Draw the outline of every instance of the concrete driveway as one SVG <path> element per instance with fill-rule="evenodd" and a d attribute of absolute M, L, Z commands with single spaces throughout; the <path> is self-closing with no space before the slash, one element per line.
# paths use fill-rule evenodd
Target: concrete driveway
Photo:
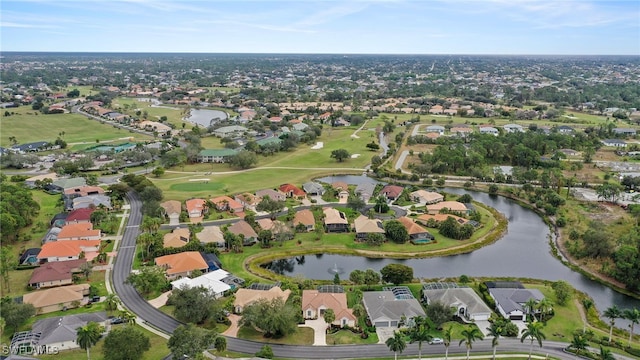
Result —
<path fill-rule="evenodd" d="M 308 327 L 314 329 L 314 341 L 313 346 L 323 346 L 327 345 L 326 342 L 326 330 L 328 326 L 326 322 L 325 322 L 323 318 L 321 318 L 314 320 L 305 320 L 305 324 L 299 324 L 298 327 Z"/>
<path fill-rule="evenodd" d="M 392 327 L 376 327 L 376 332 L 378 336 L 379 340 L 378 344 L 383 344 L 385 343 L 387 339 L 391 338 L 395 335 L 393 334 L 399 329 Z"/>

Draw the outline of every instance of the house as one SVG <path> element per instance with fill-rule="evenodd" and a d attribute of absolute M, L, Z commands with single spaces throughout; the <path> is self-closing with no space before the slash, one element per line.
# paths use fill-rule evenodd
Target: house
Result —
<path fill-rule="evenodd" d="M 527 312 L 525 305 L 528 300 L 533 298 L 538 302 L 544 298 L 544 295 L 537 289 L 504 288 L 488 288 L 489 293 L 492 298 L 495 301 L 497 310 L 504 318 L 512 320 L 518 320 L 525 321 Z"/>
<path fill-rule="evenodd" d="M 169 200 L 160 204 L 160 206 L 163 210 L 165 215 L 169 220 L 169 226 L 177 226 L 180 222 L 180 216 L 182 209 L 181 203 L 176 200 Z"/>
<path fill-rule="evenodd" d="M 602 145 L 613 147 L 627 147 L 627 143 L 625 141 L 618 139 L 605 139 L 600 141 L 604 144 Z"/>
<path fill-rule="evenodd" d="M 165 124 L 158 122 L 145 120 L 138 123 L 137 126 L 141 129 L 146 130 L 144 131 L 154 132 L 157 134 L 165 134 L 171 131 L 171 127 Z"/>
<path fill-rule="evenodd" d="M 557 132 L 563 134 L 570 134 L 574 133 L 575 130 L 571 127 L 566 125 L 561 125 L 556 127 Z"/>
<path fill-rule="evenodd" d="M 444 200 L 444 196 L 436 192 L 431 192 L 423 190 L 418 190 L 410 193 L 410 197 L 412 201 L 423 204 L 432 204 L 440 202 Z"/>
<path fill-rule="evenodd" d="M 257 240 L 258 235 L 257 234 L 250 224 L 243 220 L 240 220 L 228 227 L 228 231 L 236 235 L 242 235 L 244 238 L 243 244 L 248 245 L 255 243 Z"/>
<path fill-rule="evenodd" d="M 481 134 L 487 134 L 497 136 L 499 135 L 499 131 L 497 128 L 490 126 L 483 126 L 479 128 L 480 135 Z"/>
<path fill-rule="evenodd" d="M 46 243 L 42 246 L 40 253 L 38 255 L 38 259 L 41 263 L 46 262 L 66 261 L 79 259 L 81 253 L 84 253 L 85 257 L 88 261 L 97 256 L 100 246 L 100 240 L 67 240 L 63 241 L 54 241 Z"/>
<path fill-rule="evenodd" d="M 258 219 L 257 222 L 259 227 L 263 230 L 267 230 L 271 231 L 273 235 L 285 232 L 289 229 L 287 225 L 283 222 L 278 220 L 272 220 L 268 218 L 264 218 L 262 219 Z"/>
<path fill-rule="evenodd" d="M 81 177 L 77 177 L 73 178 L 62 178 L 54 181 L 50 184 L 45 186 L 45 190 L 51 193 L 63 193 L 65 189 L 74 188 L 79 187 L 86 186 L 86 179 Z"/>
<path fill-rule="evenodd" d="M 291 198 L 293 197 L 298 198 L 302 198 L 306 196 L 306 192 L 292 184 L 283 184 L 279 186 L 279 191 L 284 194 L 287 198 Z"/>
<path fill-rule="evenodd" d="M 66 240 L 101 240 L 101 229 L 93 229 L 93 224 L 89 222 L 83 222 L 81 223 L 75 223 L 64 225 L 61 230 L 57 237 L 57 241 Z"/>
<path fill-rule="evenodd" d="M 112 209 L 111 200 L 110 196 L 102 195 L 87 195 L 89 196 L 78 197 L 73 199 L 69 205 L 66 201 L 64 206 L 68 209 L 92 208 L 96 208 L 103 207 L 107 209 Z"/>
<path fill-rule="evenodd" d="M 425 224 L 429 222 L 433 219 L 433 220 L 436 224 L 446 220 L 450 217 L 457 221 L 458 223 L 462 225 L 468 222 L 468 220 L 464 218 L 451 214 L 443 214 L 438 213 L 434 214 L 427 214 L 419 215 L 416 219 Z"/>
<path fill-rule="evenodd" d="M 223 279 L 229 276 L 229 273 L 221 269 L 217 269 L 192 279 L 185 277 L 171 282 L 171 284 L 174 289 L 179 288 L 185 288 L 202 287 L 210 291 L 211 293 L 216 299 L 222 297 L 225 291 L 231 290 L 231 286 L 221 281 Z"/>
<path fill-rule="evenodd" d="M 393 201 L 397 199 L 402 193 L 404 189 L 400 186 L 394 185 L 387 185 L 381 189 L 380 194 L 381 195 L 385 196 L 389 201 Z"/>
<path fill-rule="evenodd" d="M 189 251 L 185 252 L 163 256 L 155 258 L 155 264 L 164 267 L 166 270 L 166 277 L 171 280 L 190 276 L 191 272 L 195 270 L 199 270 L 205 272 L 208 270 L 209 266 L 202 256 L 199 251 Z"/>
<path fill-rule="evenodd" d="M 381 220 L 377 219 L 370 219 L 364 215 L 360 215 L 359 217 L 354 220 L 354 226 L 356 234 L 356 240 L 366 240 L 367 236 L 374 233 L 381 234 L 385 233 Z"/>
<path fill-rule="evenodd" d="M 238 314 L 242 313 L 243 309 L 248 305 L 258 300 L 263 299 L 270 301 L 276 298 L 280 298 L 284 302 L 286 302 L 291 292 L 292 291 L 288 289 L 283 291 L 280 287 L 275 286 L 267 290 L 246 289 L 244 288 L 238 290 L 235 295 L 234 306 L 234 312 Z"/>
<path fill-rule="evenodd" d="M 260 198 L 263 198 L 268 196 L 271 200 L 278 201 L 284 201 L 286 200 L 286 196 L 272 189 L 262 189 L 264 190 L 259 190 L 255 192 L 256 196 Z"/>
<path fill-rule="evenodd" d="M 357 185 L 354 191 L 354 193 L 358 195 L 365 203 L 368 203 L 370 198 L 372 197 L 375 190 L 376 185 L 377 184 L 368 182 L 364 182 Z"/>
<path fill-rule="evenodd" d="M 260 203 L 261 199 L 261 198 L 249 193 L 245 193 L 234 196 L 234 199 L 243 206 L 244 209 L 250 209 L 254 211 L 255 211 L 255 207 Z"/>
<path fill-rule="evenodd" d="M 12 151 L 19 153 L 36 152 L 47 150 L 47 149 L 52 148 L 52 144 L 46 141 L 38 141 L 40 142 L 35 142 L 23 144 L 15 145 L 11 147 Z"/>
<path fill-rule="evenodd" d="M 217 247 L 224 247 L 225 243 L 223 233 L 219 226 L 204 226 L 201 232 L 195 234 L 196 238 L 203 244 L 212 243 L 216 243 Z"/>
<path fill-rule="evenodd" d="M 95 186 L 83 186 L 79 187 L 65 189 L 63 193 L 65 197 L 73 198 L 86 196 L 93 195 L 104 195 L 105 191 L 101 187 Z"/>
<path fill-rule="evenodd" d="M 396 298 L 393 291 L 368 291 L 363 293 L 363 304 L 371 324 L 377 327 L 391 327 L 396 328 L 400 326 L 402 321 L 409 321 L 413 318 L 426 315 L 424 310 L 418 301 L 414 298 Z"/>
<path fill-rule="evenodd" d="M 466 321 L 487 321 L 493 312 L 476 293 L 473 289 L 465 287 L 445 288 L 437 288 L 433 289 L 429 288 L 429 284 L 423 284 L 423 297 L 427 304 L 440 303 L 446 306 L 456 309 L 456 315 Z"/>
<path fill-rule="evenodd" d="M 305 229 L 305 231 L 313 231 L 315 228 L 315 219 L 313 213 L 309 209 L 306 209 L 295 212 L 297 213 L 294 215 L 293 224 L 294 228 L 297 228 L 300 223 Z"/>
<path fill-rule="evenodd" d="M 52 312 L 74 308 L 78 307 L 87 303 L 88 299 L 90 284 L 79 284 L 77 285 L 71 285 L 30 292 L 23 295 L 23 303 L 32 304 L 36 309 L 36 314 L 44 314 Z"/>
<path fill-rule="evenodd" d="M 215 206 L 218 211 L 228 211 L 234 213 L 239 213 L 244 211 L 244 206 L 239 202 L 232 198 L 228 196 L 220 196 L 210 200 Z"/>
<path fill-rule="evenodd" d="M 226 163 L 234 156 L 239 152 L 234 149 L 205 149 L 200 151 L 197 157 L 197 161 L 201 163 Z"/>
<path fill-rule="evenodd" d="M 303 189 L 308 195 L 313 196 L 322 196 L 325 192 L 326 191 L 323 185 L 320 184 L 316 182 L 308 182 L 303 184 Z"/>
<path fill-rule="evenodd" d="M 172 247 L 175 248 L 179 248 L 185 246 L 189 242 L 190 238 L 190 232 L 189 228 L 176 228 L 171 231 L 173 232 L 168 233 L 163 236 L 163 248 L 168 248 Z"/>
<path fill-rule="evenodd" d="M 612 130 L 614 134 L 618 135 L 631 136 L 635 136 L 637 132 L 636 129 L 632 128 L 613 128 Z"/>
<path fill-rule="evenodd" d="M 73 274 L 81 272 L 81 266 L 87 262 L 86 259 L 78 259 L 69 261 L 47 263 L 35 269 L 34 270 L 28 284 L 30 287 L 38 289 L 42 288 L 60 286 L 73 284 Z"/>
<path fill-rule="evenodd" d="M 13 349 L 54 349 L 57 351 L 75 349 L 80 347 L 77 341 L 77 329 L 85 326 L 90 322 L 94 322 L 105 328 L 105 330 L 109 328 L 108 323 L 108 318 L 105 312 L 82 313 L 58 317 L 58 316 L 41 319 L 33 324 L 31 331 L 15 333 L 11 345 Z"/>
<path fill-rule="evenodd" d="M 437 214 L 445 209 L 449 212 L 464 214 L 468 213 L 469 210 L 465 204 L 455 201 L 443 201 L 438 203 L 434 204 L 427 205 L 426 207 L 428 214 Z"/>
<path fill-rule="evenodd" d="M 579 155 L 579 152 L 575 150 L 571 149 L 560 149 L 558 151 L 568 156 L 575 156 Z"/>
<path fill-rule="evenodd" d="M 441 136 L 442 135 L 444 135 L 445 131 L 445 127 L 438 125 L 429 125 L 431 126 L 427 126 L 425 130 L 428 133 L 436 133 Z"/>
<path fill-rule="evenodd" d="M 346 182 L 340 181 L 336 181 L 331 184 L 332 188 L 338 191 L 347 190 L 348 190 L 348 185 Z"/>
<path fill-rule="evenodd" d="M 310 319 L 321 318 L 327 309 L 332 309 L 335 315 L 335 319 L 332 324 L 343 327 L 346 326 L 354 327 L 356 325 L 357 319 L 353 314 L 351 309 L 348 308 L 346 294 L 344 293 L 330 293 L 320 292 L 317 290 L 303 290 L 301 305 L 304 319 Z"/>
<path fill-rule="evenodd" d="M 473 129 L 471 127 L 463 126 L 457 126 L 450 128 L 451 135 L 452 134 L 454 134 L 460 137 L 465 137 L 472 133 L 473 133 Z"/>
<path fill-rule="evenodd" d="M 442 114 L 444 110 L 443 106 L 439 105 L 433 105 L 429 110 L 429 114 L 436 115 Z"/>
<path fill-rule="evenodd" d="M 503 129 L 508 133 L 515 133 L 519 132 L 522 133 L 525 131 L 523 126 L 522 126 L 518 124 L 507 124 L 503 126 Z"/>
<path fill-rule="evenodd" d="M 30 188 L 35 188 L 36 186 L 36 182 L 41 182 L 47 179 L 51 180 L 52 182 L 58 180 L 58 177 L 56 173 L 50 173 L 46 174 L 38 175 L 25 179 L 25 185 Z"/>
<path fill-rule="evenodd" d="M 18 265 L 34 265 L 38 263 L 38 258 L 37 258 L 41 250 L 40 248 L 29 248 L 24 251 L 20 256 L 18 263 Z"/>
<path fill-rule="evenodd" d="M 410 218 L 404 216 L 397 219 L 406 229 L 409 235 L 409 238 L 412 243 L 420 243 L 434 240 L 436 238 L 425 229 L 421 226 L 417 224 Z"/>
<path fill-rule="evenodd" d="M 191 199 L 185 201 L 186 208 L 189 218 L 199 218 L 203 216 L 206 211 L 206 200 L 199 198 Z"/>
<path fill-rule="evenodd" d="M 213 133 L 216 136 L 222 138 L 231 138 L 240 136 L 244 133 L 248 131 L 248 128 L 241 126 L 236 125 L 232 125 L 230 126 L 225 126 L 214 130 Z"/>
<path fill-rule="evenodd" d="M 93 208 L 83 208 L 79 209 L 76 209 L 69 212 L 65 219 L 65 224 L 67 225 L 81 223 L 90 223 L 91 219 L 91 214 L 96 210 Z"/>
<path fill-rule="evenodd" d="M 349 224 L 345 214 L 333 208 L 325 207 L 323 209 L 324 217 L 324 224 L 326 232 L 349 232 Z"/>

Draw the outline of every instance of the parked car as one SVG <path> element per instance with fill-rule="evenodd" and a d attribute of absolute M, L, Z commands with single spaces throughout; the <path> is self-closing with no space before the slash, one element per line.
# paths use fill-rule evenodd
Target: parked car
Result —
<path fill-rule="evenodd" d="M 442 344 L 444 343 L 443 339 L 439 338 L 434 338 L 428 343 L 432 345 L 438 344 Z"/>
<path fill-rule="evenodd" d="M 111 319 L 111 324 L 120 324 L 124 323 L 124 320 L 122 318 L 118 317 L 115 317 Z"/>

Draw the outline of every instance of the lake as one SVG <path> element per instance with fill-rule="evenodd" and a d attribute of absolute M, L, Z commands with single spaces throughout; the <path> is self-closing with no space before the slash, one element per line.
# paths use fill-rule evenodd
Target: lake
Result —
<path fill-rule="evenodd" d="M 211 124 L 213 119 L 225 120 L 228 118 L 227 114 L 223 111 L 218 110 L 200 109 L 191 109 L 189 117 L 185 118 L 185 120 L 203 127 L 209 127 Z"/>

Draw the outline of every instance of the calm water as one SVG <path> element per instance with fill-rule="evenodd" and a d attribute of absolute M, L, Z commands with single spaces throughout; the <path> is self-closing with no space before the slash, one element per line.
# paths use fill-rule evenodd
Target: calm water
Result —
<path fill-rule="evenodd" d="M 227 119 L 227 115 L 225 112 L 217 110 L 197 109 L 190 109 L 190 116 L 186 120 L 193 123 L 197 124 L 203 127 L 207 127 L 211 125 L 212 120 L 217 118 L 221 120 Z"/>
<path fill-rule="evenodd" d="M 615 304 L 622 308 L 640 307 L 640 301 L 620 293 L 589 279 L 565 266 L 551 254 L 549 242 L 550 231 L 539 216 L 532 211 L 524 208 L 512 201 L 501 197 L 493 197 L 485 193 L 469 191 L 463 189 L 447 188 L 445 192 L 456 193 L 469 193 L 476 200 L 496 209 L 506 216 L 509 222 L 508 231 L 503 238 L 493 244 L 467 254 L 425 259 L 376 259 L 361 257 L 325 254 L 311 255 L 300 258 L 283 259 L 273 263 L 272 270 L 291 276 L 301 274 L 308 278 L 329 280 L 334 278 L 335 267 L 342 271 L 341 278 L 346 279 L 352 270 L 372 268 L 378 270 L 390 263 L 401 263 L 414 268 L 414 276 L 435 279 L 447 277 L 457 277 L 464 274 L 474 277 L 526 277 L 553 281 L 566 280 L 576 288 L 590 295 L 600 312 Z M 365 180 L 360 176 L 350 176 L 342 178 L 336 176 L 328 178 L 332 181 Z M 615 324 L 626 329 L 627 323 L 619 318 Z M 638 325 L 635 332 L 640 333 Z"/>

